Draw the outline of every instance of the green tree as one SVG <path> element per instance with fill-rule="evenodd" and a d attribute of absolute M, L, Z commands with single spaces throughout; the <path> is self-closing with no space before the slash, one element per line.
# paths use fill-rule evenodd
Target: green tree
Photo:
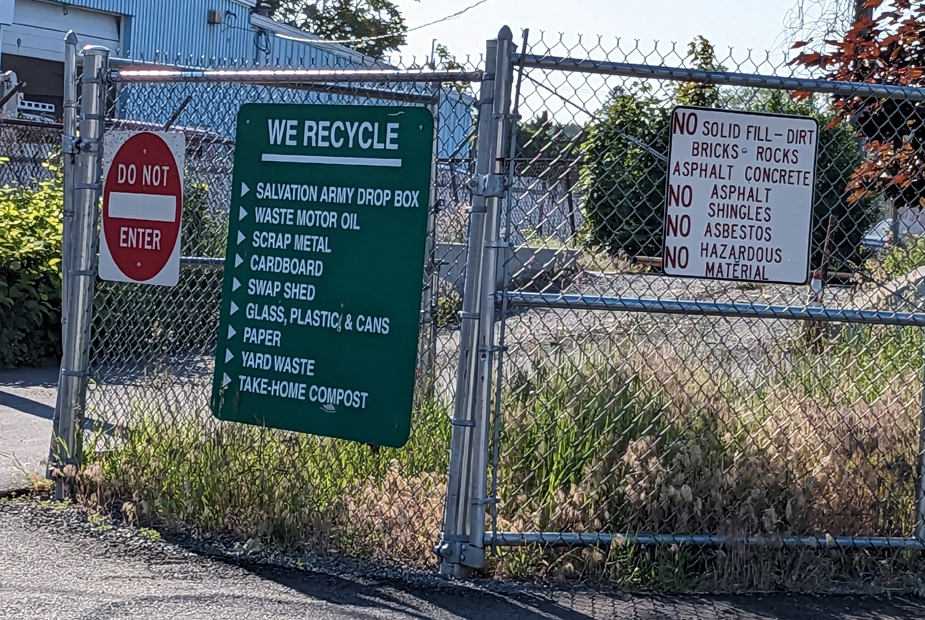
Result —
<path fill-rule="evenodd" d="M 582 145 L 583 164 L 581 178 L 590 244 L 615 254 L 659 256 L 662 248 L 670 112 L 674 105 L 715 106 L 721 102 L 727 108 L 810 116 L 818 119 L 820 130 L 813 220 L 811 264 L 815 267 L 820 265 L 830 216 L 836 218 L 832 234 L 831 267 L 860 262 L 860 239 L 878 217 L 870 199 L 852 201 L 848 189 L 854 172 L 865 160 L 850 127 L 846 123 L 833 122 L 834 113 L 821 111 L 818 101 L 812 97 L 797 102 L 782 91 L 743 89 L 720 89 L 711 85 L 684 83 L 664 97 L 658 97 L 643 85 L 636 85 L 628 91 L 618 90 L 613 93 L 596 121 L 587 128 L 587 138 Z M 700 69 L 722 71 L 722 67 L 716 63 L 712 45 L 705 38 L 697 37 L 688 48 L 694 66 Z"/>
<path fill-rule="evenodd" d="M 61 171 L 57 156 L 45 166 L 53 173 L 51 178 L 32 187 L 4 187 L 0 189 L 0 270 L 0 367 L 36 364 L 59 355 L 61 342 L 60 310 L 63 191 Z M 0 165 L 5 164 L 7 158 L 0 158 Z"/>
<path fill-rule="evenodd" d="M 719 101 L 719 90 L 713 85 L 685 83 L 670 93 L 667 101 L 657 96 L 645 85 L 636 85 L 628 91 L 615 89 L 596 121 L 586 128 L 587 138 L 582 145 L 583 166 L 580 177 L 586 215 L 590 226 L 590 243 L 615 255 L 624 253 L 630 256 L 661 254 L 664 200 L 670 116 L 672 104 L 684 105 L 713 106 Z M 688 54 L 695 68 L 709 70 L 723 70 L 716 62 L 713 46 L 704 37 L 697 37 L 688 45 Z"/>
<path fill-rule="evenodd" d="M 820 112 L 816 98 L 808 98 L 798 102 L 782 91 L 772 91 L 758 109 L 773 113 L 809 116 L 816 118 L 820 128 L 817 152 L 816 179 L 813 213 L 812 252 L 811 263 L 814 268 L 821 265 L 830 216 L 834 218 L 834 226 L 831 232 L 831 248 L 830 267 L 837 268 L 848 263 L 859 264 L 861 260 L 861 238 L 879 218 L 879 211 L 870 196 L 853 200 L 848 188 L 855 170 L 864 162 L 864 154 L 856 138 L 854 130 L 845 122 L 835 122 L 835 112 Z"/>
<path fill-rule="evenodd" d="M 390 0 L 326 0 L 321 2 L 305 0 L 263 0 L 263 4 L 268 6 L 270 17 L 316 35 L 326 40 L 352 41 L 344 45 L 373 58 L 380 59 L 389 52 L 397 50 L 405 41 L 406 23 L 397 6 Z"/>

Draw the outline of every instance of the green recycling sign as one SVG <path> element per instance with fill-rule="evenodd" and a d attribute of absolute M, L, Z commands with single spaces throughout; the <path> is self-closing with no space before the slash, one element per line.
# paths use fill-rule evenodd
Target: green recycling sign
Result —
<path fill-rule="evenodd" d="M 221 419 L 396 447 L 403 445 L 409 436 L 414 386 L 435 120 L 428 109 L 419 107 L 266 104 L 246 104 L 238 113 L 230 218 L 212 396 L 212 413 Z"/>

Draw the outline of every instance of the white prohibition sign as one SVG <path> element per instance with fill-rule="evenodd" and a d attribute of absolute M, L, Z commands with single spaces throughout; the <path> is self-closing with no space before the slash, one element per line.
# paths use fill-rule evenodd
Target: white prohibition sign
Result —
<path fill-rule="evenodd" d="M 687 107 L 678 107 L 672 112 L 665 210 L 663 268 L 666 275 L 724 280 L 796 284 L 805 284 L 808 278 L 816 161 L 819 127 L 814 118 Z"/>

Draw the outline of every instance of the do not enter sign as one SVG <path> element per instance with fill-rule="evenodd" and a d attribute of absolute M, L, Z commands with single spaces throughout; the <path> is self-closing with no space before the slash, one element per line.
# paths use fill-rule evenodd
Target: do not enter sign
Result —
<path fill-rule="evenodd" d="M 104 141 L 105 170 L 104 175 L 99 275 L 104 280 L 173 286 L 177 284 L 179 275 L 185 141 L 184 134 L 160 132 L 122 132 L 106 133 Z"/>

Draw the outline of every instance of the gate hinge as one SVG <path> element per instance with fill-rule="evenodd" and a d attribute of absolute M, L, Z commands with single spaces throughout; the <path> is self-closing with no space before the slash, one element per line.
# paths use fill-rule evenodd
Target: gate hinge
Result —
<path fill-rule="evenodd" d="M 475 196 L 492 197 L 500 198 L 504 196 L 506 185 L 506 179 L 503 175 L 497 174 L 477 174 L 469 182 L 469 186 Z"/>
<path fill-rule="evenodd" d="M 62 152 L 65 154 L 76 154 L 79 150 L 79 146 L 80 138 L 76 136 L 62 136 Z"/>

